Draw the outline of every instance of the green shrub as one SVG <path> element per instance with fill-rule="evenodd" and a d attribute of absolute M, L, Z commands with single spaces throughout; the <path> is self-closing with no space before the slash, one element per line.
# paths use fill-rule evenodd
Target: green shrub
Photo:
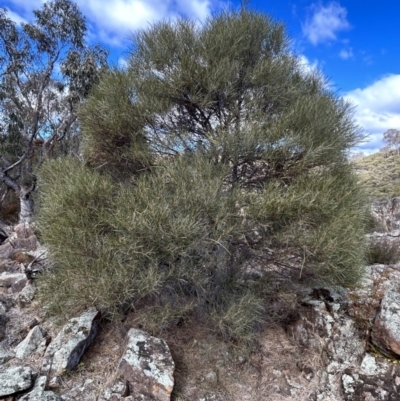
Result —
<path fill-rule="evenodd" d="M 400 241 L 396 239 L 390 239 L 385 237 L 381 238 L 380 237 L 376 238 L 372 237 L 369 242 L 367 246 L 366 258 L 369 265 L 376 264 L 384 264 L 386 265 L 399 263 L 400 259 Z"/>
<path fill-rule="evenodd" d="M 282 25 L 261 14 L 243 9 L 239 12 L 224 13 L 209 20 L 201 27 L 189 21 L 163 22 L 137 34 L 127 70 L 107 74 L 80 111 L 86 165 L 70 159 L 45 163 L 39 175 L 42 196 L 39 220 L 42 236 L 58 267 L 42 277 L 41 294 L 50 311 L 67 316 L 94 305 L 110 317 L 134 308 L 139 323 L 152 330 L 161 329 L 198 316 L 226 339 L 250 342 L 263 319 L 276 281 L 316 280 L 327 284 L 354 285 L 360 277 L 364 260 L 365 197 L 346 158 L 347 151 L 360 137 L 351 117 L 350 106 L 329 92 L 319 74 L 305 72 L 298 59 L 290 53 Z M 251 276 L 252 269 L 258 273 L 257 279 Z"/>
<path fill-rule="evenodd" d="M 83 150 L 84 157 L 91 166 L 99 171 L 106 171 L 116 179 L 126 178 L 146 169 L 151 162 L 146 138 L 143 129 L 144 123 L 141 114 L 137 113 L 135 105 L 132 101 L 133 95 L 128 76 L 120 71 L 114 70 L 108 72 L 97 86 L 91 91 L 91 96 L 83 107 L 84 111 L 79 113 L 82 124 Z"/>
<path fill-rule="evenodd" d="M 193 309 L 207 313 L 219 310 L 230 293 L 224 289 L 228 282 L 236 279 L 240 266 L 231 269 L 227 266 L 234 261 L 231 253 L 234 240 L 239 238 L 241 232 L 240 221 L 236 215 L 235 197 L 223 187 L 224 171 L 211 163 L 203 160 L 184 157 L 157 167 L 158 174 L 143 174 L 132 186 L 113 184 L 111 179 L 85 167 L 75 160 L 69 159 L 46 163 L 40 173 L 42 209 L 38 220 L 43 240 L 49 248 L 58 268 L 42 277 L 40 288 L 43 300 L 49 304 L 49 311 L 62 316 L 71 315 L 91 306 L 97 307 L 110 316 L 123 312 L 125 306 L 134 307 L 144 302 L 145 306 L 140 312 L 147 327 L 152 328 L 151 318 L 162 314 L 162 318 L 153 319 L 159 328 L 163 328 Z M 248 326 L 252 326 L 262 308 L 262 299 L 252 314 L 243 316 Z M 233 326 L 233 322 L 228 319 L 224 326 Z M 58 294 L 50 300 L 49 294 Z"/>

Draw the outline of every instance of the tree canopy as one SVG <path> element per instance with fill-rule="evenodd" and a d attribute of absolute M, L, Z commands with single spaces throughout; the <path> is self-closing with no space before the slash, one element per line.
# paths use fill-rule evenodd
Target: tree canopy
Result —
<path fill-rule="evenodd" d="M 400 148 L 400 130 L 396 129 L 389 129 L 383 134 L 383 138 L 387 145 L 386 149 L 389 150 L 396 150 L 399 154 Z"/>
<path fill-rule="evenodd" d="M 0 117 L 1 141 L 0 180 L 9 188 L 22 195 L 21 199 L 29 197 L 32 187 L 34 156 L 40 162 L 61 144 L 65 144 L 77 134 L 76 111 L 78 105 L 87 95 L 92 85 L 98 81 L 100 69 L 106 65 L 107 52 L 98 46 L 88 47 L 85 43 L 86 26 L 85 19 L 75 3 L 69 0 L 56 0 L 42 4 L 42 9 L 34 11 L 35 21 L 31 23 L 21 23 L 20 28 L 8 17 L 6 9 L 0 8 Z M 23 187 L 24 180 L 30 189 Z"/>
<path fill-rule="evenodd" d="M 331 92 L 319 71 L 308 71 L 291 51 L 283 25 L 267 15 L 243 8 L 218 14 L 202 24 L 187 20 L 160 22 L 134 35 L 126 69 L 109 71 L 93 89 L 78 115 L 82 129 L 84 163 L 69 159 L 45 164 L 41 172 L 42 210 L 39 218 L 44 238 L 60 267 L 43 281 L 43 296 L 55 291 L 59 294 L 57 302 L 50 301 L 50 310 L 65 314 L 91 304 L 111 314 L 133 307 L 138 313 L 138 318 L 146 327 L 162 327 L 190 316 L 206 316 L 212 327 L 228 338 L 247 339 L 265 316 L 272 289 L 293 282 L 315 280 L 329 284 L 354 285 L 362 273 L 364 241 L 364 197 L 347 157 L 349 149 L 360 139 L 360 131 L 353 121 L 350 105 Z"/>

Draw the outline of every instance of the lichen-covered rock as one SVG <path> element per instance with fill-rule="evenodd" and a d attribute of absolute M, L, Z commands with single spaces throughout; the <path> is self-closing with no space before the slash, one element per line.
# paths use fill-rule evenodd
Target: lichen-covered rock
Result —
<path fill-rule="evenodd" d="M 51 391 L 45 391 L 46 384 L 47 380 L 47 376 L 40 376 L 36 381 L 33 390 L 27 394 L 18 399 L 21 401 L 61 401 L 60 396 L 55 393 Z"/>
<path fill-rule="evenodd" d="M 396 197 L 391 199 L 378 200 L 373 203 L 372 208 L 372 214 L 377 224 L 382 230 L 387 231 L 395 230 L 400 228 L 400 197 Z"/>
<path fill-rule="evenodd" d="M 7 362 L 14 357 L 14 353 L 10 350 L 6 348 L 5 347 L 4 345 L 0 344 L 0 365 L 1 365 Z"/>
<path fill-rule="evenodd" d="M 23 288 L 18 297 L 18 301 L 20 306 L 23 307 L 31 303 L 34 298 L 35 294 L 35 289 L 30 283 Z"/>
<path fill-rule="evenodd" d="M 101 401 L 98 398 L 98 388 L 95 384 L 93 380 L 88 379 L 81 383 L 74 383 L 74 387 L 65 393 L 61 395 L 61 401 L 74 401 L 78 400 L 93 401 Z"/>
<path fill-rule="evenodd" d="M 378 359 L 367 353 L 362 361 L 360 367 L 352 369 L 347 369 L 342 376 L 342 381 L 344 397 L 346 401 L 395 401 L 399 400 L 400 388 L 400 367 L 382 358 Z"/>
<path fill-rule="evenodd" d="M 15 352 L 16 357 L 20 359 L 24 359 L 33 353 L 41 344 L 44 338 L 41 328 L 39 326 L 35 326 L 28 334 L 26 338 L 16 347 Z"/>
<path fill-rule="evenodd" d="M 14 394 L 21 391 L 29 389 L 32 386 L 35 375 L 31 368 L 27 367 L 12 367 L 0 372 L 0 397 Z"/>
<path fill-rule="evenodd" d="M 380 311 L 375 321 L 372 329 L 371 338 L 374 345 L 385 355 L 389 357 L 400 357 L 400 294 L 397 292 L 387 291 L 382 299 Z"/>
<path fill-rule="evenodd" d="M 20 223 L 14 227 L 14 231 L 16 238 L 23 239 L 28 238 L 34 235 L 34 233 L 30 225 L 26 223 Z"/>
<path fill-rule="evenodd" d="M 28 281 L 26 275 L 21 273 L 2 273 L 0 276 L 0 287 L 4 287 L 8 288 L 11 287 L 13 293 L 19 292 L 24 288 Z"/>
<path fill-rule="evenodd" d="M 142 395 L 143 401 L 169 401 L 174 384 L 173 371 L 174 373 L 174 363 L 168 346 L 164 340 L 153 337 L 143 331 L 135 329 L 130 329 L 128 333 L 128 339 L 125 351 L 119 363 L 118 370 L 120 374 L 129 384 L 129 394 L 135 398 Z"/>
<path fill-rule="evenodd" d="M 66 370 L 70 370 L 76 367 L 87 348 L 90 346 L 96 335 L 98 330 L 98 325 L 100 318 L 100 313 L 96 310 L 92 309 L 87 311 L 77 318 L 70 319 L 57 336 L 50 344 L 47 348 L 42 367 L 42 372 L 52 377 L 60 374 Z"/>
<path fill-rule="evenodd" d="M 0 245 L 0 259 L 7 259 L 13 254 L 14 250 L 13 246 L 8 242 L 4 243 L 5 244 Z"/>
<path fill-rule="evenodd" d="M 0 273 L 7 272 L 14 272 L 19 270 L 19 265 L 14 260 L 6 259 L 1 259 L 0 257 Z"/>
<path fill-rule="evenodd" d="M 337 373 L 359 364 L 365 351 L 365 341 L 361 336 L 352 319 L 342 313 L 337 313 L 347 307 L 348 299 L 343 292 L 340 296 L 337 290 L 319 288 L 310 291 L 303 301 L 303 308 L 299 309 L 299 319 L 288 327 L 289 334 L 301 345 L 306 348 L 314 351 L 318 350 L 325 363 L 324 371 L 312 372 L 319 377 L 319 389 L 316 395 L 317 401 L 341 400 L 342 387 Z"/>
<path fill-rule="evenodd" d="M 98 401 L 114 401 L 125 400 L 125 397 L 127 397 L 129 393 L 129 389 L 127 383 L 124 381 L 119 380 L 111 387 L 105 390 L 101 395 Z"/>
<path fill-rule="evenodd" d="M 39 245 L 37 238 L 35 235 L 33 235 L 27 238 L 18 238 L 11 240 L 10 244 L 11 243 L 14 249 L 14 252 L 19 252 L 22 250 L 30 251 L 31 250 L 35 250 Z"/>

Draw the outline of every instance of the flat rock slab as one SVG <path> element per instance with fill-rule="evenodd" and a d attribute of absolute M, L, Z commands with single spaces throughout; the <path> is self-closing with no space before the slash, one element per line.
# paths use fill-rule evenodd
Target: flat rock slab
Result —
<path fill-rule="evenodd" d="M 49 375 L 50 377 L 57 376 L 67 370 L 71 370 L 77 366 L 86 349 L 90 346 L 97 334 L 100 314 L 97 310 L 91 309 L 78 317 L 70 319 L 57 336 L 50 344 L 47 349 L 44 358 L 42 369 L 43 374 Z"/>
<path fill-rule="evenodd" d="M 129 394 L 138 399 L 160 401 L 170 401 L 171 394 L 174 384 L 173 372 L 175 366 L 168 346 L 164 340 L 153 337 L 143 331 L 135 329 L 130 329 L 128 333 L 128 339 L 126 349 L 119 363 L 118 371 L 123 378 L 128 382 L 129 388 Z"/>
<path fill-rule="evenodd" d="M 34 378 L 34 373 L 31 368 L 27 367 L 12 367 L 0 373 L 0 397 L 14 394 L 21 391 L 29 389 L 32 386 Z"/>
<path fill-rule="evenodd" d="M 389 357 L 400 357 L 400 293 L 392 291 L 387 291 L 382 299 L 380 311 L 375 321 L 372 329 L 371 338 L 374 345 L 385 355 Z"/>

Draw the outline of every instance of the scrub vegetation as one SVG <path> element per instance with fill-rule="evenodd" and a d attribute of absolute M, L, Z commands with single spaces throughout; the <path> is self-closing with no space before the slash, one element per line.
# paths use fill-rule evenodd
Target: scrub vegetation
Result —
<path fill-rule="evenodd" d="M 366 199 L 353 168 L 347 159 L 348 151 L 361 137 L 353 121 L 351 107 L 329 90 L 319 71 L 307 71 L 297 56 L 291 53 L 283 25 L 264 14 L 243 8 L 214 16 L 201 25 L 187 20 L 158 23 L 134 35 L 126 69 L 109 69 L 80 108 L 79 115 L 83 145 L 80 159 L 68 157 L 45 161 L 39 173 L 41 211 L 38 220 L 42 238 L 57 266 L 41 278 L 41 296 L 49 311 L 64 318 L 94 305 L 112 319 L 133 309 L 141 326 L 155 332 L 198 319 L 228 341 L 251 342 L 266 319 L 274 315 L 273 298 L 299 281 L 349 286 L 355 285 L 362 274 L 365 247 Z"/>

